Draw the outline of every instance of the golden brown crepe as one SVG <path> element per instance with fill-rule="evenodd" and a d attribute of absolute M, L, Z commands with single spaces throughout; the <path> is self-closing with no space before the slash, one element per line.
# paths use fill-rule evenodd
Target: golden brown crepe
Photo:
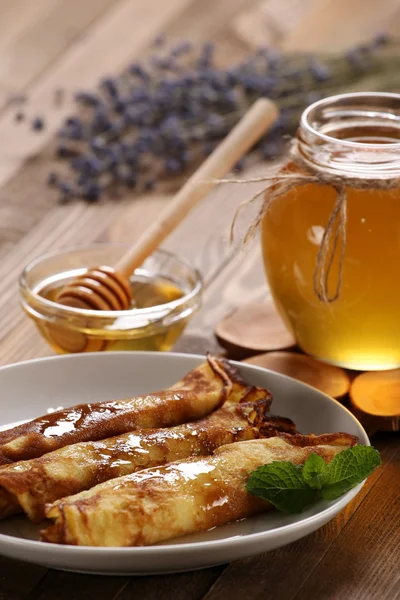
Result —
<path fill-rule="evenodd" d="M 219 446 L 230 443 L 270 435 L 276 435 L 277 431 L 295 432 L 295 425 L 288 419 L 268 415 L 270 400 L 262 389 L 254 388 L 237 404 L 230 400 L 220 409 L 198 421 L 170 428 L 139 430 L 100 441 L 79 443 L 56 450 L 41 457 L 4 466 L 0 471 L 0 519 L 23 510 L 32 521 L 38 522 L 44 518 L 45 504 L 90 488 L 104 481 L 140 470 L 191 456 L 209 455 Z"/>
<path fill-rule="evenodd" d="M 275 437 L 240 442 L 219 447 L 212 456 L 186 459 L 161 467 L 147 469 L 103 483 L 85 492 L 59 500 L 46 508 L 46 516 L 54 522 L 41 532 L 42 540 L 57 543 L 93 546 L 136 546 L 153 544 L 182 535 L 201 531 L 269 509 L 271 505 L 247 493 L 245 485 L 252 471 L 258 467 L 276 460 L 288 460 L 296 464 L 302 464 L 313 451 L 328 462 L 339 452 L 354 445 L 358 440 L 349 434 L 335 433 L 318 436 L 308 436 L 281 434 Z"/>
<path fill-rule="evenodd" d="M 127 399 L 80 405 L 54 412 L 13 428 L 0 432 L 0 465 L 41 456 L 46 453 L 77 442 L 99 440 L 131 431 L 137 428 L 168 427 L 201 418 L 223 405 L 229 395 L 233 401 L 239 400 L 249 388 L 240 378 L 227 362 L 209 356 L 206 362 L 190 372 L 180 381 L 167 390 Z"/>

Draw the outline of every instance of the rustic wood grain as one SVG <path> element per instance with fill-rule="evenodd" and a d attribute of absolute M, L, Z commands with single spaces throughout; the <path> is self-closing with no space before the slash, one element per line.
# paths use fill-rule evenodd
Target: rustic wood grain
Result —
<path fill-rule="evenodd" d="M 0 600 L 19 600 L 23 598 L 37 585 L 47 572 L 46 568 L 6 558 L 7 557 L 0 557 Z"/>
<path fill-rule="evenodd" d="M 269 293 L 264 274 L 260 245 L 255 241 L 251 248 L 242 250 L 238 248 L 234 254 L 221 269 L 209 284 L 205 292 L 204 297 L 202 312 L 195 316 L 188 329 L 188 335 L 202 335 L 212 340 L 215 325 L 236 308 L 248 302 L 257 302 L 269 297 Z"/>
<path fill-rule="evenodd" d="M 226 566 L 218 566 L 209 569 L 173 575 L 163 575 L 155 577 L 149 576 L 131 578 L 130 582 L 117 594 L 113 600 L 130 600 L 133 598 L 148 599 L 157 598 L 157 600 L 201 600 L 223 571 Z"/>
<path fill-rule="evenodd" d="M 327 48 L 334 50 L 338 50 L 356 45 L 372 38 L 378 32 L 384 32 L 390 27 L 392 33 L 400 33 L 400 8 L 397 0 L 387 0 L 380 2 L 378 11 L 376 0 L 323 0 L 316 3 L 299 25 L 282 43 L 282 47 L 287 50 L 294 50 L 299 49 L 313 51 L 320 49 Z"/>
<path fill-rule="evenodd" d="M 117 576 L 100 577 L 92 575 L 84 575 L 50 570 L 42 579 L 36 587 L 26 596 L 27 600 L 90 600 L 95 599 L 101 600 L 105 598 L 112 599 L 127 582 L 128 578 Z"/>
<path fill-rule="evenodd" d="M 303 22 L 314 3 L 313 0 L 260 0 L 253 8 L 245 10 L 236 17 L 232 22 L 232 29 L 240 39 L 249 45 L 254 47 L 261 46 L 275 46 L 280 45 L 283 40 Z"/>
<path fill-rule="evenodd" d="M 21 92 L 59 56 L 69 46 L 80 36 L 84 34 L 87 27 L 106 10 L 112 6 L 114 0 L 74 0 L 67 2 L 56 2 L 48 0 L 30 2 L 14 3 L 21 9 L 17 19 L 15 15 L 10 23 L 19 25 L 15 28 L 5 29 L 4 34 L 0 36 L 0 79 L 1 89 L 8 90 L 8 94 L 3 99 L 0 95 L 0 109 L 4 107 L 10 95 Z M 2 16 L 0 28 L 4 27 L 3 14 L 0 6 L 0 12 Z M 5 11 L 8 16 L 11 11 Z M 27 117 L 30 112 L 28 108 Z"/>
<path fill-rule="evenodd" d="M 397 0 L 264 0 L 260 1 L 244 0 L 92 0 L 0 0 L 0 246 L 0 364 L 46 355 L 51 352 L 17 304 L 17 276 L 28 261 L 49 249 L 97 240 L 128 241 L 155 218 L 171 194 L 163 193 L 95 206 L 78 203 L 57 207 L 53 193 L 44 184 L 51 163 L 52 137 L 63 116 L 70 112 L 71 93 L 62 109 L 53 106 L 53 91 L 61 85 L 70 92 L 78 86 L 92 87 L 102 75 L 119 71 L 127 62 L 146 53 L 157 33 L 200 42 L 211 37 L 219 42 L 221 60 L 228 63 L 242 57 L 249 46 L 274 42 L 286 48 L 344 47 L 386 27 L 394 33 L 400 33 L 400 9 Z M 144 600 L 232 600 L 245 598 L 268 600 L 394 600 L 400 597 L 398 561 L 399 533 L 399 437 L 382 435 L 372 440 L 382 453 L 383 467 L 374 473 L 355 500 L 330 523 L 307 538 L 273 552 L 220 567 L 184 574 L 137 578 L 98 577 L 58 572 L 4 558 L 0 558 L 0 600 L 127 600 L 134 597 Z M 167 241 L 164 246 L 185 256 L 202 271 L 206 281 L 203 310 L 194 318 L 176 349 L 187 351 L 220 350 L 212 334 L 216 322 L 239 305 L 268 297 L 258 240 L 242 251 L 239 239 L 252 217 L 252 212 L 242 216 L 235 245 L 229 245 L 229 228 L 232 215 L 242 200 L 252 195 L 251 189 L 225 185 L 220 187 L 201 204 Z M 46 113 L 47 129 L 35 136 L 27 128 L 13 125 L 14 107 L 1 108 L 10 92 L 24 87 L 31 99 L 28 114 Z"/>
<path fill-rule="evenodd" d="M 339 50 L 356 45 L 370 39 L 378 32 L 387 32 L 398 36 L 400 32 L 400 6 L 397 0 L 385 0 L 377 11 L 377 0 L 321 0 L 317 2 L 310 0 L 262 0 L 251 10 L 246 10 L 233 21 L 232 27 L 238 37 L 252 47 L 263 45 L 276 45 L 286 50 L 297 50 L 316 51 L 324 49 Z"/>
<path fill-rule="evenodd" d="M 54 5 L 54 0 L 39 0 L 36 2 L 25 2 L 25 0 L 3 0 L 0 5 L 0 48 L 2 53 L 9 43 L 18 36 L 21 31 L 28 27 L 53 9 Z"/>

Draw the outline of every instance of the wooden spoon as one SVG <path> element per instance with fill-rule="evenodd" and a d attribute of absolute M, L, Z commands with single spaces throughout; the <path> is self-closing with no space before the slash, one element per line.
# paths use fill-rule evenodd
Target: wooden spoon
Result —
<path fill-rule="evenodd" d="M 268 298 L 263 302 L 246 304 L 241 306 L 216 325 L 215 334 L 221 346 L 225 348 L 233 358 L 242 359 L 268 351 L 286 349 L 295 346 L 296 342 L 294 337 L 286 328 L 278 312 L 272 299 Z"/>
<path fill-rule="evenodd" d="M 161 214 L 159 219 L 144 233 L 139 238 L 113 268 L 101 266 L 90 269 L 61 290 L 56 299 L 58 303 L 76 308 L 96 310 L 126 310 L 132 306 L 132 297 L 128 278 L 179 224 L 196 204 L 216 185 L 218 179 L 226 175 L 243 155 L 260 139 L 276 120 L 278 113 L 276 105 L 270 100 L 264 98 L 256 101 L 239 122 L 192 176 L 188 180 Z M 56 340 L 64 350 L 76 352 L 85 349 L 83 343 L 86 336 L 77 332 L 64 330 L 62 336 L 58 336 L 56 327 L 51 334 L 61 338 Z"/>
<path fill-rule="evenodd" d="M 400 431 L 400 369 L 394 370 L 362 373 L 355 378 L 350 389 L 350 400 L 353 411 L 363 424 L 366 423 L 377 430 L 394 431 Z"/>
<path fill-rule="evenodd" d="M 346 372 L 341 368 L 318 361 L 307 355 L 288 352 L 272 352 L 259 355 L 245 360 L 244 362 L 260 366 L 287 375 L 304 382 L 335 398 L 339 398 L 345 395 L 348 391 L 350 387 L 350 379 Z"/>

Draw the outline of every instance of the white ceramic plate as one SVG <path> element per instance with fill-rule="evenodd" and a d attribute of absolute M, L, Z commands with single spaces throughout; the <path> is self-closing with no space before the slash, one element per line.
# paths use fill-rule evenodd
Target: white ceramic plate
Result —
<path fill-rule="evenodd" d="M 16 517 L 0 522 L 0 554 L 58 569 L 90 573 L 115 574 L 144 574 L 182 571 L 202 568 L 271 550 L 299 539 L 325 524 L 349 503 L 359 491 L 360 485 L 335 502 L 321 502 L 298 515 L 289 516 L 276 511 L 237 522 L 200 534 L 149 547 L 122 548 L 98 548 L 55 545 L 38 541 L 38 527 L 33 525 L 24 517 Z M 161 353 L 124 352 L 61 356 L 36 360 L 0 368 L 0 424 L 4 426 L 44 414 L 50 408 L 131 396 L 168 387 L 205 359 L 201 356 Z M 315 389 L 287 377 L 251 365 L 237 364 L 247 381 L 270 389 L 274 395 L 273 412 L 293 419 L 301 433 L 347 432 L 358 436 L 361 444 L 370 444 L 367 435 L 353 415 L 339 403 Z"/>

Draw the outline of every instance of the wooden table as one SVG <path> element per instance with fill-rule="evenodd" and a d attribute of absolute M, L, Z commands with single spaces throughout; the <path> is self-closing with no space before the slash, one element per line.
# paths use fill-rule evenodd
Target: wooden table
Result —
<path fill-rule="evenodd" d="M 48 250 L 96 240 L 129 241 L 148 225 L 169 199 L 165 192 L 101 205 L 74 204 L 60 207 L 45 183 L 49 168 L 51 140 L 61 120 L 71 110 L 70 91 L 94 85 L 101 75 L 118 71 L 131 59 L 145 54 L 153 38 L 161 32 L 199 42 L 211 37 L 219 42 L 221 53 L 229 60 L 240 59 L 252 44 L 262 42 L 290 48 L 338 47 L 366 38 L 378 30 L 400 31 L 400 8 L 398 0 L 291 0 L 116 0 L 0 0 L 0 365 L 51 354 L 18 305 L 17 277 L 27 261 Z M 161 577 L 100 577 L 62 573 L 0 557 L 0 600 L 92 600 L 127 600 L 131 598 L 169 600 L 240 600 L 244 598 L 284 600 L 328 599 L 343 600 L 393 600 L 400 597 L 400 446 L 397 434 L 374 435 L 373 443 L 382 453 L 383 467 L 375 472 L 356 499 L 333 521 L 305 539 L 268 554 L 201 571 Z M 228 243 L 229 225 L 236 206 L 253 191 L 225 185 L 207 198 L 164 245 L 180 253 L 200 268 L 205 279 L 204 305 L 176 349 L 200 352 L 217 349 L 212 332 L 216 322 L 237 305 L 267 296 L 258 242 L 245 252 Z M 36 134 L 13 121 L 14 109 L 9 103 L 10 94 L 23 91 L 29 95 L 29 115 L 46 115 L 46 130 Z M 54 89 L 64 87 L 68 94 L 62 109 L 53 106 Z"/>

